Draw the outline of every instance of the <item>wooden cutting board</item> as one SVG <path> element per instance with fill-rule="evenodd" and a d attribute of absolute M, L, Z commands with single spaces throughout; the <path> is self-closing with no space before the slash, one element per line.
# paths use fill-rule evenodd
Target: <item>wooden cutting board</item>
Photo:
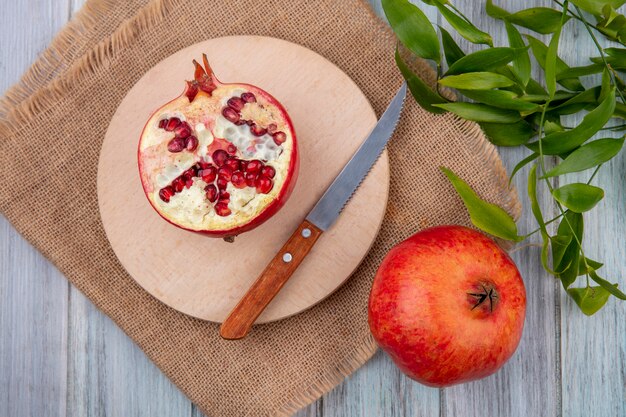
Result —
<path fill-rule="evenodd" d="M 376 122 L 376 117 L 367 99 L 349 77 L 325 58 L 301 46 L 273 38 L 250 36 L 235 36 L 208 40 L 183 49 L 159 63 L 144 75 L 128 93 L 113 116 L 105 137 L 99 161 L 98 180 L 98 198 L 103 225 L 114 252 L 131 276 L 148 292 L 169 306 L 191 316 L 220 323 L 303 219 L 365 138 Z M 244 82 L 259 86 L 277 98 L 286 108 L 294 123 L 300 151 L 301 166 L 297 184 L 288 202 L 277 215 L 253 231 L 238 236 L 233 243 L 188 232 L 166 222 L 152 209 L 142 190 L 137 169 L 137 145 L 144 123 L 158 107 L 182 93 L 185 81 L 193 76 L 192 59 L 200 59 L 205 52 L 217 77 L 224 82 Z M 386 207 L 389 185 L 388 157 L 385 151 L 333 226 L 324 234 L 291 279 L 256 322 L 269 322 L 296 314 L 314 305 L 332 293 L 348 278 L 364 257 L 377 235 Z"/>

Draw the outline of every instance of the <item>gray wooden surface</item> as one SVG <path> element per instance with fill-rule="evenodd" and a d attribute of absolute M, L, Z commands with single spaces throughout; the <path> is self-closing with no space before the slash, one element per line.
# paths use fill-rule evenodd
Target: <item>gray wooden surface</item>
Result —
<path fill-rule="evenodd" d="M 514 257 L 525 279 L 528 297 L 528 310 L 523 338 L 518 351 L 499 373 L 484 380 L 443 390 L 424 387 L 404 377 L 384 354 L 378 353 L 371 361 L 324 397 L 299 413 L 299 417 L 418 416 L 586 416 L 626 417 L 626 304 L 612 299 L 600 313 L 591 318 L 582 315 L 560 289 L 559 284 L 541 270 L 536 247 L 515 252 Z M 12 417 L 117 416 L 202 416 L 190 402 L 107 317 L 102 314 L 0 216 L 0 416 Z M 1 0 L 0 25 L 0 92 L 12 85 L 81 4 L 83 0 Z M 626 287 L 626 210 L 625 178 L 626 160 L 623 154 L 603 169 L 597 181 L 606 191 L 607 196 L 593 216 L 586 216 L 587 255 L 606 262 L 604 274 Z M 561 54 L 569 63 L 583 63 L 583 57 L 596 54 L 581 27 L 575 33 L 562 39 Z M 501 26 L 483 14 L 482 1 L 458 0 L 456 4 L 474 21 L 495 36 L 496 44 L 503 45 L 505 36 Z M 521 150 L 503 149 L 501 153 L 509 170 L 526 153 Z M 526 204 L 519 226 L 523 232 L 535 228 Z M 520 2 L 502 0 L 498 3 L 512 10 L 531 4 L 546 4 L 536 0 Z M 546 214 L 556 211 L 544 194 L 542 200 Z M 514 181 L 523 194 L 525 171 Z M 433 22 L 444 24 L 430 8 L 424 7 Z M 380 14 L 380 0 L 370 0 Z"/>

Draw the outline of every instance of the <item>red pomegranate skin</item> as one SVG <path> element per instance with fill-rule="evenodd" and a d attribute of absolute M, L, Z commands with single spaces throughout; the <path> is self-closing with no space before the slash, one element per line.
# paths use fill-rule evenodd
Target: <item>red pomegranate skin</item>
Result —
<path fill-rule="evenodd" d="M 474 380 L 493 374 L 512 356 L 518 345 L 522 334 L 526 302 L 524 285 L 518 269 L 508 255 L 493 240 L 474 230 L 460 226 L 437 226 L 417 233 L 392 249 L 384 259 L 377 272 L 369 298 L 368 319 L 373 336 L 381 348 L 388 353 L 397 366 L 412 379 L 431 387 L 444 387 Z"/>

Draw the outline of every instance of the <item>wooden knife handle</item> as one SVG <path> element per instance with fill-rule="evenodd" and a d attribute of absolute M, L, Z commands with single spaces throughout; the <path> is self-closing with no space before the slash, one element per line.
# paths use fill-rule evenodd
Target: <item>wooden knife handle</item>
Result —
<path fill-rule="evenodd" d="M 260 275 L 222 324 L 220 330 L 221 337 L 225 339 L 240 339 L 246 336 L 255 321 L 288 280 L 311 249 L 323 231 L 305 219 Z"/>

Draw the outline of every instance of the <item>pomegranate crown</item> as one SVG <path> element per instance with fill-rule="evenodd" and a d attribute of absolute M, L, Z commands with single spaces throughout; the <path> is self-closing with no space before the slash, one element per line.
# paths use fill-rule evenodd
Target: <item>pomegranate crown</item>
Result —
<path fill-rule="evenodd" d="M 187 86 L 185 94 L 191 103 L 194 99 L 200 90 L 211 96 L 213 91 L 217 88 L 217 81 L 209 64 L 208 59 L 206 54 L 203 54 L 203 60 L 204 68 L 196 60 L 192 60 L 195 67 L 194 79 L 190 81 L 186 81 Z"/>

